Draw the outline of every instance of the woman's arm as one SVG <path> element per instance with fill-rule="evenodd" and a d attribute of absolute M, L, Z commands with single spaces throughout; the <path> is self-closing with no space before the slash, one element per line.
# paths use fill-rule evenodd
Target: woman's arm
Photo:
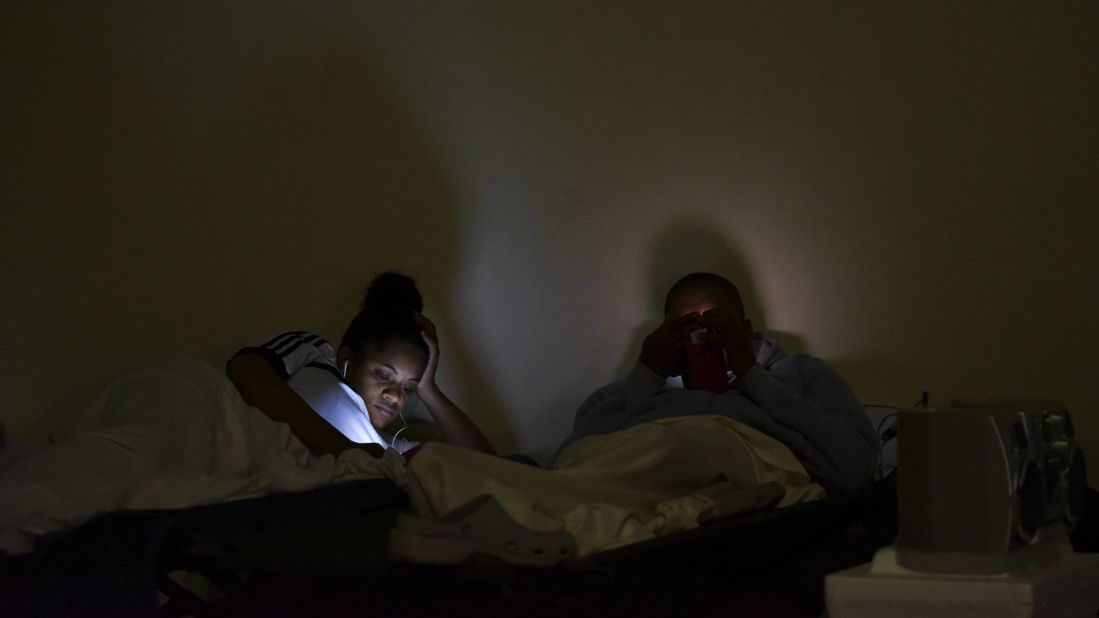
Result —
<path fill-rule="evenodd" d="M 429 349 L 429 359 L 425 370 L 419 382 L 417 393 L 438 426 L 446 442 L 474 450 L 495 455 L 495 449 L 473 421 L 453 402 L 444 394 L 435 382 L 435 374 L 439 359 L 439 351 L 438 340 L 434 324 L 424 316 L 417 314 L 416 318 Z"/>
<path fill-rule="evenodd" d="M 381 457 L 385 450 L 380 444 L 359 444 L 350 440 L 318 414 L 301 398 L 271 366 L 263 356 L 257 353 L 244 352 L 232 359 L 227 366 L 227 374 L 247 403 L 259 409 L 274 421 L 288 424 L 293 434 L 312 452 L 319 455 L 326 454 L 338 455 L 348 449 L 357 448 L 365 451 L 374 457 Z"/>

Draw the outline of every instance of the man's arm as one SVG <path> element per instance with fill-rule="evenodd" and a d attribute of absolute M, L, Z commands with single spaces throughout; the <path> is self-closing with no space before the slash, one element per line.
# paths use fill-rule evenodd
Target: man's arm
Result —
<path fill-rule="evenodd" d="M 629 426 L 634 419 L 646 410 L 636 405 L 640 401 L 659 392 L 666 382 L 642 363 L 638 363 L 625 378 L 602 387 L 587 398 L 580 406 L 574 419 L 572 432 L 559 448 L 558 452 L 573 442 L 586 436 L 606 434 L 622 430 Z"/>
<path fill-rule="evenodd" d="M 822 361 L 805 355 L 789 356 L 766 368 L 757 364 L 751 340 L 751 329 L 737 312 L 722 307 L 706 312 L 699 322 L 711 331 L 707 338 L 723 346 L 731 369 L 738 378 L 736 391 L 723 397 L 744 396 L 766 413 L 761 418 L 741 411 L 741 419 L 781 441 L 798 457 L 813 479 L 830 491 L 850 491 L 870 480 L 877 455 L 877 439 L 861 405 L 846 382 Z"/>
<path fill-rule="evenodd" d="M 746 397 L 763 410 L 774 426 L 765 430 L 789 447 L 805 466 L 811 477 L 830 491 L 852 491 L 871 479 L 878 451 L 875 433 L 861 405 L 845 381 L 822 361 L 806 356 L 791 356 L 780 361 L 771 369 L 778 375 L 795 372 L 799 388 L 776 377 L 759 365 L 752 367 L 738 382 L 736 392 Z"/>
<path fill-rule="evenodd" d="M 625 378 L 600 388 L 582 403 L 574 419 L 572 432 L 559 448 L 559 452 L 574 441 L 586 436 L 604 434 L 624 429 L 637 417 L 647 410 L 637 404 L 662 390 L 668 376 L 680 370 L 685 353 L 684 328 L 699 317 L 696 312 L 679 317 L 666 318 L 660 326 L 646 337 L 643 343 L 639 361 Z"/>

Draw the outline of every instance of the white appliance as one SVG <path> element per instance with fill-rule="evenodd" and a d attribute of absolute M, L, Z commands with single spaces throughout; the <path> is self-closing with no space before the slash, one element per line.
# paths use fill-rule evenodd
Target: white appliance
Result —
<path fill-rule="evenodd" d="M 898 531 L 897 545 L 880 550 L 871 563 L 826 577 L 826 599 L 831 617 L 868 616 L 1094 616 L 1099 608 L 1099 554 L 1076 554 L 1071 550 L 1066 533 L 1082 515 L 1086 502 L 1086 465 L 1077 444 L 1071 416 L 1064 406 L 1053 402 L 994 400 L 955 400 L 950 408 L 901 410 L 899 418 Z"/>

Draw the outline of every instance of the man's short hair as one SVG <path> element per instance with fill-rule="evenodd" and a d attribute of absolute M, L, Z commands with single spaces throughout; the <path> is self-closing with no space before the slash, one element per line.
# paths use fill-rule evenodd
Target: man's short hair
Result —
<path fill-rule="evenodd" d="M 736 307 L 741 317 L 745 317 L 743 303 L 738 289 L 731 281 L 720 275 L 707 272 L 694 272 L 681 278 L 673 284 L 666 295 L 664 309 L 665 314 L 667 314 L 673 298 L 680 293 L 687 289 L 698 286 L 712 286 L 730 295 L 735 302 Z"/>

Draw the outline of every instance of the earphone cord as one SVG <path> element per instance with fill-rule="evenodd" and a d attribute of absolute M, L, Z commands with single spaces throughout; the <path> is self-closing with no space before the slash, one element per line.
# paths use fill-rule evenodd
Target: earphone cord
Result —
<path fill-rule="evenodd" d="M 393 435 L 391 442 L 395 441 L 401 432 L 408 428 L 409 425 L 403 415 L 402 411 L 399 415 L 404 425 L 404 426 Z"/>

